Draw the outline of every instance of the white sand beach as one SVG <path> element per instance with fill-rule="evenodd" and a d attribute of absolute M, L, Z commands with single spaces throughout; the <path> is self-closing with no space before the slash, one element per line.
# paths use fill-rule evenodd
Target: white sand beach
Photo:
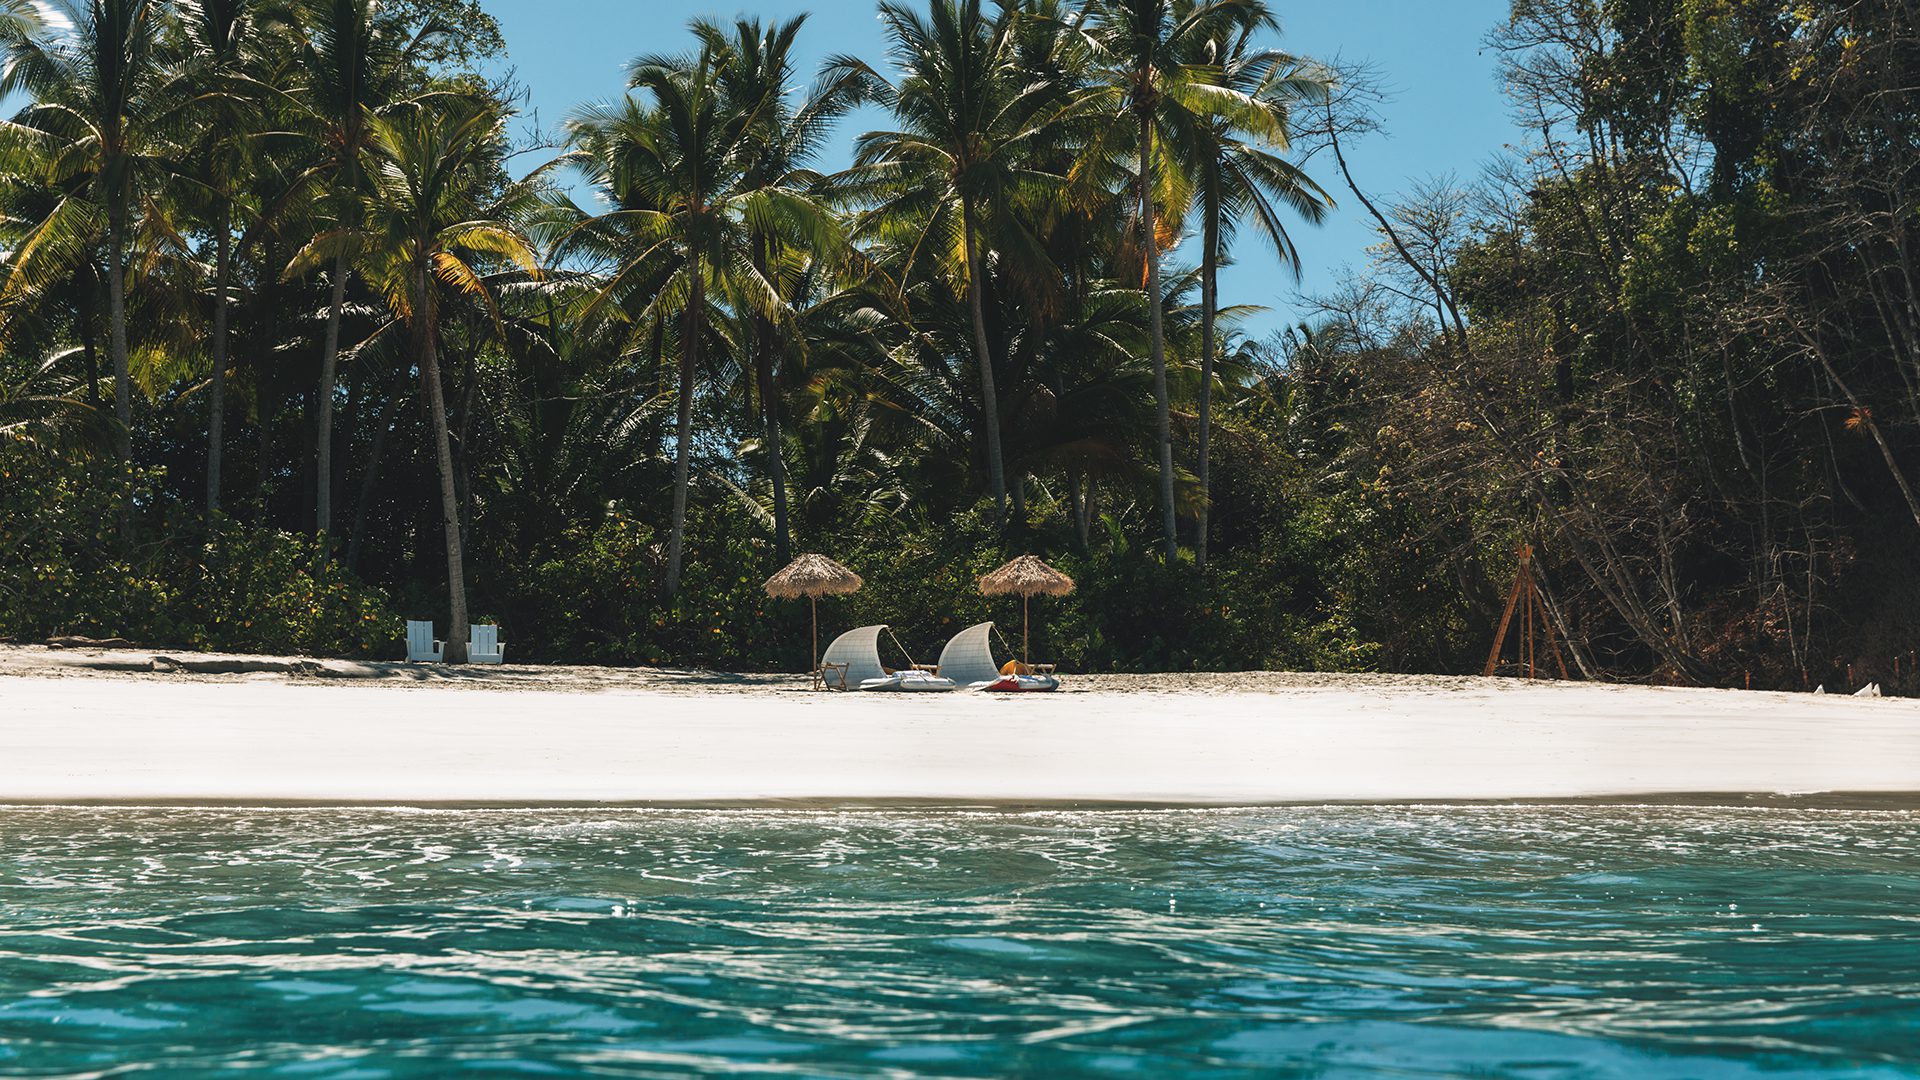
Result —
<path fill-rule="evenodd" d="M 597 681 L 579 669 L 518 668 L 452 675 L 393 665 L 372 678 L 333 683 L 303 676 L 151 674 L 133 653 L 96 656 L 133 673 L 84 670 L 56 654 L 10 652 L 0 670 L 0 802 L 350 803 L 528 805 L 594 802 L 689 804 L 891 801 L 1225 805 L 1302 802 L 1557 799 L 1680 796 L 1718 801 L 1753 796 L 1847 793 L 1920 806 L 1920 701 L 1787 694 L 1423 677 L 1188 676 L 1161 692 L 1151 676 L 1086 679 L 1096 689 L 1043 696 L 813 694 L 802 679 L 658 673 Z M 540 672 L 561 672 L 561 689 L 495 689 L 543 682 Z"/>

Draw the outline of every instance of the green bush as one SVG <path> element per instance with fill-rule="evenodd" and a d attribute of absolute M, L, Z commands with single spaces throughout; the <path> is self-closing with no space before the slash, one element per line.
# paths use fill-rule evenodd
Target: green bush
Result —
<path fill-rule="evenodd" d="M 400 657 L 404 628 L 384 593 L 363 584 L 340 568 L 338 561 L 321 561 L 318 545 L 312 539 L 275 530 L 246 528 L 224 520 L 217 534 L 207 541 L 198 568 L 204 576 L 194 591 L 193 646 L 222 650 L 252 650 L 322 656 Z M 191 530 L 195 523 L 181 520 L 176 530 Z"/>
<path fill-rule="evenodd" d="M 385 596 L 320 556 L 312 539 L 222 519 L 214 527 L 164 494 L 164 476 L 156 469 L 135 474 L 129 489 L 113 466 L 71 461 L 52 454 L 0 448 L 0 637 L 29 640 L 67 634 L 126 638 L 158 646 L 334 656 L 398 656 L 402 629 Z M 130 489 L 133 509 L 128 526 L 126 494 Z"/>

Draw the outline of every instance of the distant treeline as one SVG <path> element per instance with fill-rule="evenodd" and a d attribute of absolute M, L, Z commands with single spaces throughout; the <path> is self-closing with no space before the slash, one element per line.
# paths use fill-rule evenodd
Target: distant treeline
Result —
<path fill-rule="evenodd" d="M 1920 404 L 1920 274 L 1915 274 L 1920 40 L 1904 3 L 1526 0 L 1490 39 L 1529 141 L 1476 178 L 1390 195 L 1349 171 L 1346 151 L 1375 127 L 1376 76 L 1287 54 L 1267 5 L 1233 0 L 945 0 L 879 4 L 889 52 L 800 71 L 792 53 L 805 22 L 701 22 L 547 137 L 512 120 L 520 89 L 475 73 L 505 51 L 497 26 L 473 0 L 0 0 L 1 90 L 23 101 L 0 145 L 0 635 L 115 634 L 175 644 L 367 654 L 397 650 L 400 618 L 496 619 L 524 658 L 794 668 L 806 659 L 805 609 L 761 595 L 758 583 L 800 550 L 832 553 L 869 581 L 822 616 L 895 623 L 918 651 L 966 621 L 1016 609 L 977 596 L 971 578 L 1013 551 L 1041 552 L 1080 579 L 1073 597 L 1037 602 L 1036 647 L 1079 669 L 1301 667 L 1477 671 L 1525 542 L 1536 546 L 1547 614 L 1586 674 L 1793 687 L 1855 671 L 1893 683 L 1892 659 L 1913 644 L 1920 505 L 1909 480 Z M 1220 264 L 1296 257 L 1291 236 L 1338 203 L 1379 225 L 1375 260 L 1289 332 L 1255 341 L 1241 330 L 1256 296 L 1220 297 Z M 819 148 L 848 111 L 864 104 L 890 116 L 840 171 L 823 171 Z"/>

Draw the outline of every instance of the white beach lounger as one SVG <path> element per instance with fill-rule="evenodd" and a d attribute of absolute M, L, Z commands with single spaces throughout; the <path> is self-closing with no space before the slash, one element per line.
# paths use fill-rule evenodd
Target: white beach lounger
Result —
<path fill-rule="evenodd" d="M 408 620 L 407 625 L 407 660 L 414 663 L 442 662 L 444 642 L 433 638 L 433 623 L 429 621 L 420 621 Z"/>
<path fill-rule="evenodd" d="M 498 639 L 499 628 L 495 624 L 470 624 L 470 633 L 468 647 L 468 658 L 470 662 L 480 664 L 503 664 L 505 644 Z"/>
<path fill-rule="evenodd" d="M 931 692 L 951 691 L 959 688 L 955 682 L 929 667 L 922 665 L 898 670 L 881 678 L 865 680 L 858 685 L 861 691 Z"/>
<path fill-rule="evenodd" d="M 842 634 L 831 643 L 822 657 L 822 670 L 829 673 L 826 681 L 829 688 L 842 690 L 855 688 L 867 680 L 887 677 L 888 673 L 879 659 L 878 640 L 880 633 L 888 628 L 884 624 L 853 629 Z"/>

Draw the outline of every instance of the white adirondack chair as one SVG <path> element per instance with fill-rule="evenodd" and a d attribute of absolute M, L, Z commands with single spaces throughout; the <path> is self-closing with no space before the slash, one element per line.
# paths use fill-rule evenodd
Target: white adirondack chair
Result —
<path fill-rule="evenodd" d="M 470 624 L 470 631 L 468 647 L 468 658 L 470 662 L 478 664 L 503 664 L 505 644 L 498 639 L 499 627 L 493 624 Z"/>
<path fill-rule="evenodd" d="M 429 621 L 418 621 L 408 620 L 407 625 L 407 660 L 414 663 L 442 662 L 444 643 L 433 637 L 433 623 Z"/>

